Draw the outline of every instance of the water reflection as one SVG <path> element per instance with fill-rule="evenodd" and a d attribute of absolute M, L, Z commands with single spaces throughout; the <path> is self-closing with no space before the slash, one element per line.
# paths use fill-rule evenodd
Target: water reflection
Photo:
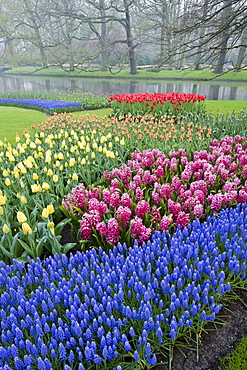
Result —
<path fill-rule="evenodd" d="M 203 95 L 206 95 L 208 100 L 247 100 L 247 84 L 242 86 L 234 85 L 229 86 L 212 83 L 204 84 L 177 81 L 173 82 L 165 80 L 158 81 L 146 80 L 130 80 L 116 79 L 102 80 L 95 78 L 59 78 L 19 76 L 6 76 L 0 75 L 0 91 L 12 91 L 16 90 L 27 91 L 39 91 L 46 90 L 51 91 L 56 90 L 82 92 L 92 92 L 116 94 L 154 92 L 161 93 L 172 92 L 176 91 L 180 93 L 191 93 Z"/>

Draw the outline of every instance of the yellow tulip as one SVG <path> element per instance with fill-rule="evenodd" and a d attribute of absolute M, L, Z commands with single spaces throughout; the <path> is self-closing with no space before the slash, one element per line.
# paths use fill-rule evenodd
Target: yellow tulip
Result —
<path fill-rule="evenodd" d="M 60 160 L 64 159 L 63 153 L 59 152 L 57 156 L 58 159 Z"/>
<path fill-rule="evenodd" d="M 85 151 L 89 153 L 90 151 L 90 146 L 88 145 L 87 145 L 85 150 L 87 150 Z"/>
<path fill-rule="evenodd" d="M 39 186 L 37 184 L 33 184 L 32 186 L 31 184 L 31 189 L 33 193 L 39 192 L 40 190 Z"/>
<path fill-rule="evenodd" d="M 117 137 L 115 137 L 115 142 L 119 142 L 119 138 Z"/>
<path fill-rule="evenodd" d="M 47 174 L 48 176 L 52 176 L 53 175 L 53 171 L 50 169 L 48 169 Z"/>
<path fill-rule="evenodd" d="M 73 173 L 72 178 L 73 180 L 77 181 L 78 179 L 78 177 L 76 173 Z"/>
<path fill-rule="evenodd" d="M 48 222 L 48 226 L 53 234 L 54 234 L 54 226 L 55 228 L 54 222 Z"/>
<path fill-rule="evenodd" d="M 22 229 L 25 233 L 32 234 L 32 230 L 30 226 L 25 222 L 22 224 Z"/>
<path fill-rule="evenodd" d="M 29 160 L 25 160 L 24 163 L 25 164 L 27 168 L 31 169 L 33 166 L 31 161 Z"/>
<path fill-rule="evenodd" d="M 125 141 L 123 137 L 120 141 L 120 145 L 123 145 L 121 146 L 125 145 Z"/>
<path fill-rule="evenodd" d="M 49 190 L 50 189 L 50 185 L 46 182 L 45 181 L 42 185 L 43 190 Z"/>
<path fill-rule="evenodd" d="M 0 207 L 0 216 L 3 215 L 4 211 L 3 207 L 1 205 Z"/>
<path fill-rule="evenodd" d="M 49 214 L 51 214 L 55 212 L 53 204 L 51 204 L 47 206 L 47 210 Z"/>
<path fill-rule="evenodd" d="M 11 184 L 11 182 L 9 178 L 6 178 L 5 182 L 6 186 L 10 186 Z"/>
<path fill-rule="evenodd" d="M 12 154 L 10 157 L 9 155 L 9 160 L 10 162 L 14 162 L 15 160 L 14 156 Z"/>
<path fill-rule="evenodd" d="M 58 182 L 58 175 L 54 174 L 56 175 L 53 175 L 53 182 L 56 182 L 54 183 Z"/>
<path fill-rule="evenodd" d="M 5 205 L 6 201 L 6 196 L 0 195 L 0 206 Z"/>
<path fill-rule="evenodd" d="M 34 181 L 35 179 L 35 181 L 38 180 L 39 176 L 38 177 L 37 173 L 33 173 L 32 177 Z"/>
<path fill-rule="evenodd" d="M 44 136 L 44 132 L 40 132 L 40 137 L 43 138 Z"/>
<path fill-rule="evenodd" d="M 20 185 L 22 189 L 23 187 L 24 189 L 25 185 L 22 179 L 20 179 Z"/>
<path fill-rule="evenodd" d="M 17 218 L 18 222 L 23 223 L 28 220 L 27 219 L 27 218 L 23 212 L 19 211 L 17 213 Z"/>
<path fill-rule="evenodd" d="M 30 143 L 30 148 L 35 149 L 36 148 L 36 144 L 33 142 Z"/>
<path fill-rule="evenodd" d="M 102 136 L 100 140 L 101 145 L 102 144 L 107 141 L 106 137 L 104 136 Z"/>
<path fill-rule="evenodd" d="M 22 204 L 27 204 L 27 200 L 25 196 L 21 195 L 23 196 L 20 196 L 20 200 Z"/>
<path fill-rule="evenodd" d="M 84 157 L 81 162 L 82 165 L 85 165 L 86 163 L 86 161 Z"/>
<path fill-rule="evenodd" d="M 96 155 L 95 156 L 95 152 L 92 152 L 91 154 L 91 158 L 94 159 Z"/>
<path fill-rule="evenodd" d="M 75 158 L 70 158 L 69 165 L 70 167 L 74 166 L 76 162 Z"/>
<path fill-rule="evenodd" d="M 49 214 L 49 213 L 47 209 L 48 208 L 44 208 L 42 212 L 42 217 L 44 218 L 48 218 Z"/>
<path fill-rule="evenodd" d="M 3 226 L 2 231 L 7 234 L 7 232 L 8 234 L 10 230 L 9 226 L 5 223 Z"/>
<path fill-rule="evenodd" d="M 110 141 L 108 145 L 111 150 L 113 145 L 112 143 L 112 141 L 111 143 Z"/>

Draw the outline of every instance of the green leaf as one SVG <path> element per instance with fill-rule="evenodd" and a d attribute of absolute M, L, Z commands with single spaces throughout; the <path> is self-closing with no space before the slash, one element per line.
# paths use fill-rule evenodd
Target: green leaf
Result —
<path fill-rule="evenodd" d="M 36 257 L 35 252 L 36 251 L 34 251 L 23 241 L 19 239 L 18 238 L 19 242 L 25 251 L 26 250 L 29 254 L 30 255 L 34 258 Z"/>
<path fill-rule="evenodd" d="M 43 251 L 43 243 L 47 240 L 47 236 L 45 234 L 39 241 L 36 247 L 36 256 L 39 257 L 42 255 Z"/>
<path fill-rule="evenodd" d="M 13 255 L 1 244 L 0 243 L 0 248 L 2 251 L 4 255 L 5 257 L 6 255 L 9 259 L 13 259 Z"/>
<path fill-rule="evenodd" d="M 65 254 L 71 249 L 75 246 L 76 246 L 76 243 L 66 243 L 66 244 L 61 247 L 63 247 L 63 251 Z"/>
<path fill-rule="evenodd" d="M 54 231 L 55 235 L 60 235 L 65 225 L 69 223 L 71 220 L 71 218 L 67 218 L 61 221 L 55 226 Z"/>

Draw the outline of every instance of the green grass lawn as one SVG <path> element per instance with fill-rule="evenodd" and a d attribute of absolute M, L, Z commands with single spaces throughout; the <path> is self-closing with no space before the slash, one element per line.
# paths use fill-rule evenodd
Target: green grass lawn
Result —
<path fill-rule="evenodd" d="M 205 100 L 205 102 L 204 102 L 206 106 L 208 111 L 212 111 L 214 114 L 221 113 L 230 113 L 234 111 L 237 112 L 243 109 L 246 111 L 247 111 L 247 102 L 245 101 L 222 100 L 221 101 L 215 100 L 214 100 Z"/>
<path fill-rule="evenodd" d="M 37 127 L 38 124 L 43 122 L 47 120 L 48 116 L 41 112 L 34 110 L 14 107 L 0 106 L 0 140 L 6 140 L 12 144 L 16 143 L 15 142 L 15 137 L 17 132 L 20 136 L 24 129 L 31 130 L 31 125 L 33 124 Z M 75 115 L 78 116 L 87 114 L 92 115 L 96 114 L 101 116 L 110 115 L 111 109 L 106 109 L 93 110 L 80 112 L 75 112 Z"/>

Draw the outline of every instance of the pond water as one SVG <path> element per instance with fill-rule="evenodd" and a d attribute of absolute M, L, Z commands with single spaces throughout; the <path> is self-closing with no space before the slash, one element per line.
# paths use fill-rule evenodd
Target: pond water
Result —
<path fill-rule="evenodd" d="M 190 81 L 151 80 L 139 80 L 111 79 L 85 78 L 81 77 L 75 78 L 48 77 L 18 76 L 0 75 L 0 92 L 4 91 L 8 92 L 16 90 L 27 91 L 39 91 L 46 90 L 50 91 L 57 90 L 64 91 L 108 93 L 113 94 L 138 93 L 152 93 L 156 92 L 163 93 L 175 92 L 184 93 L 190 93 L 206 95 L 208 100 L 247 100 L 247 83 L 242 83 L 234 82 L 229 83 L 207 82 L 197 83 Z"/>

